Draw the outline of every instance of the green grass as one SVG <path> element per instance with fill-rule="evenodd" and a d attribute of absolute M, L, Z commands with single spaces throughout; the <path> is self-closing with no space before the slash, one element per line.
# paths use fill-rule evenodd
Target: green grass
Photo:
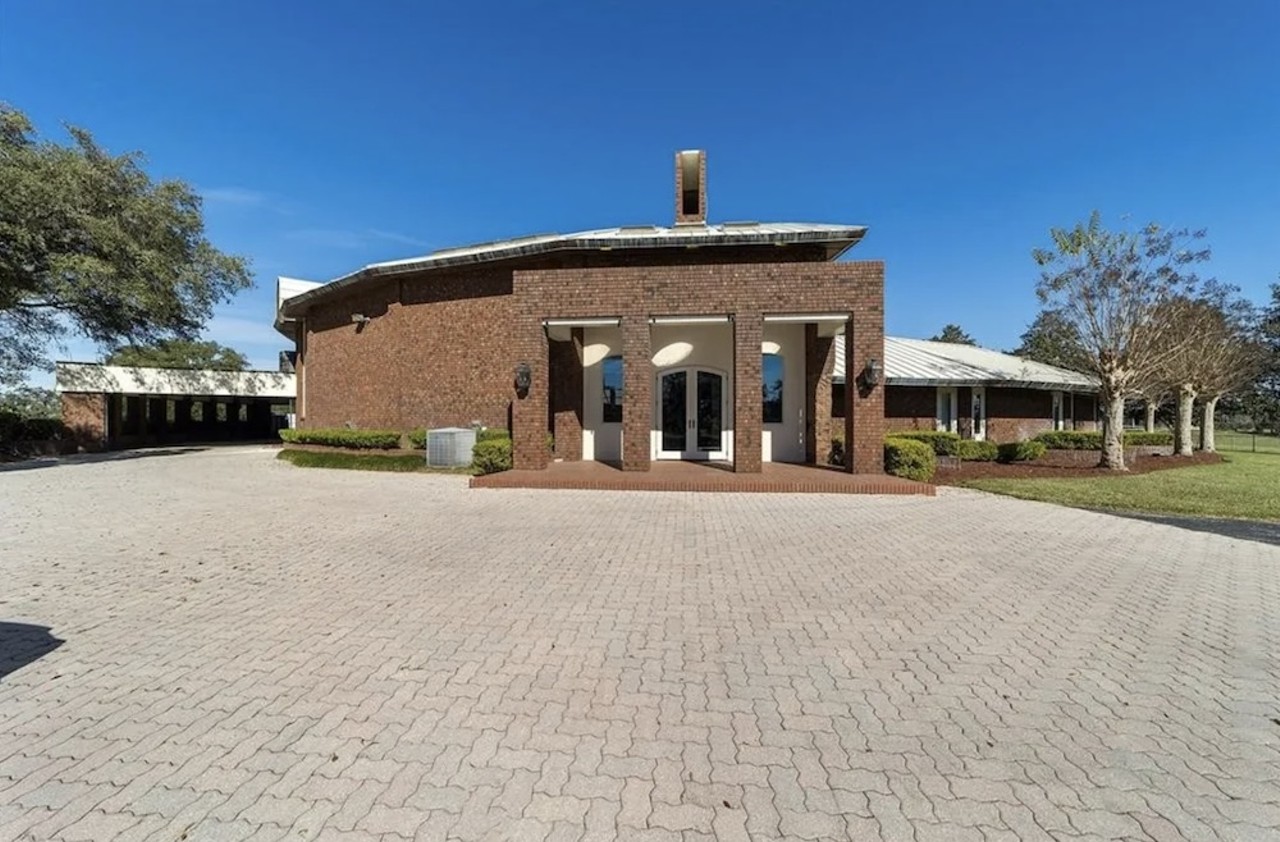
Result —
<path fill-rule="evenodd" d="M 430 467 L 426 465 L 423 454 L 389 455 L 375 455 L 356 453 L 325 452 L 282 449 L 276 458 L 298 467 L 341 469 L 394 472 L 441 473 L 470 475 L 473 471 L 468 467 L 458 468 Z"/>
<path fill-rule="evenodd" d="M 1053 479 L 1038 478 L 1026 479 L 982 478 L 963 483 L 967 487 L 1027 499 L 1078 507 L 1170 514 L 1272 520 L 1280 520 L 1280 456 L 1268 454 L 1231 453 L 1224 463 L 1162 470 L 1140 475 Z"/>
<path fill-rule="evenodd" d="M 1280 436 L 1245 433 L 1219 429 L 1215 431 L 1215 444 L 1217 449 L 1221 451 L 1238 452 L 1250 452 L 1280 454 Z"/>

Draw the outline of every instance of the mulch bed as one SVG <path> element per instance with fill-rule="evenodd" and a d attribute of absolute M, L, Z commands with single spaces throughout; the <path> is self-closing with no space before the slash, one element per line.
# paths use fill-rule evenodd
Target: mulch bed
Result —
<path fill-rule="evenodd" d="M 1083 467 L 1078 465 L 1054 464 L 1051 454 L 1042 459 L 1032 462 L 1005 464 L 993 462 L 965 462 L 958 465 L 947 466 L 940 459 L 938 469 L 932 481 L 936 485 L 960 485 L 970 480 L 982 478 L 1081 478 L 1115 476 L 1113 472 L 1095 467 Z M 1198 465 L 1218 464 L 1224 460 L 1218 453 L 1197 453 L 1189 457 L 1167 456 L 1142 456 L 1128 463 L 1129 475 L 1148 473 L 1153 471 Z"/>

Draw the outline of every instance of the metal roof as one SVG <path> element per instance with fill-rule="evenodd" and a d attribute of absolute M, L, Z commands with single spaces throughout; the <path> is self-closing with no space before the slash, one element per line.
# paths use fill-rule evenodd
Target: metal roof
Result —
<path fill-rule="evenodd" d="M 55 387 L 57 392 L 94 392 L 149 395 L 220 397 L 256 397 L 290 399 L 296 395 L 295 374 L 276 371 L 228 371 L 115 366 L 91 363 L 57 362 L 55 366 Z"/>
<path fill-rule="evenodd" d="M 370 277 L 490 262 L 543 254 L 557 251 L 666 248 L 677 247 L 717 247 L 751 245 L 785 245 L 815 243 L 827 246 L 828 260 L 834 260 L 859 241 L 866 232 L 866 226 L 817 223 L 726 222 L 718 224 L 696 224 L 668 227 L 653 225 L 625 226 L 566 234 L 543 234 L 439 250 L 424 256 L 372 264 L 280 302 L 276 321 L 295 316 L 315 300 Z"/>
<path fill-rule="evenodd" d="M 884 376 L 886 385 L 915 386 L 974 386 L 985 385 L 1075 391 L 1097 391 L 1097 380 L 1087 375 L 990 349 L 974 346 L 885 336 Z M 838 353 L 833 374 L 834 382 L 845 382 L 845 361 L 843 353 Z"/>

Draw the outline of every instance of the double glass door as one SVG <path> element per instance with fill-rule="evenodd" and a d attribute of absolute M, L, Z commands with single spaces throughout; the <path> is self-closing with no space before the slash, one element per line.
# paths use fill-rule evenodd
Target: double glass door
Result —
<path fill-rule="evenodd" d="M 657 412 L 659 425 L 658 459 L 727 459 L 725 420 L 727 392 L 724 375 L 716 371 L 693 367 L 665 371 L 658 376 Z"/>

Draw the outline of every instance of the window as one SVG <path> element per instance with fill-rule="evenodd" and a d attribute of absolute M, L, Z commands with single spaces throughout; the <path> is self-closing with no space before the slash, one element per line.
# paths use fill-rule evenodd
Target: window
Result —
<path fill-rule="evenodd" d="M 976 440 L 984 440 L 986 432 L 986 413 L 984 404 L 985 396 L 985 390 L 979 386 L 972 389 L 971 413 L 972 423 L 972 437 Z"/>
<path fill-rule="evenodd" d="M 602 363 L 603 385 L 603 405 L 602 422 L 607 423 L 622 423 L 623 383 L 623 362 L 621 356 L 611 356 L 604 359 Z"/>
<path fill-rule="evenodd" d="M 956 388 L 939 387 L 936 391 L 936 419 L 935 429 L 939 431 L 955 432 L 957 427 L 956 410 Z"/>
<path fill-rule="evenodd" d="M 778 424 L 783 423 L 783 400 L 784 360 L 782 356 L 775 354 L 762 354 L 762 378 L 763 422 L 767 424 Z"/>
<path fill-rule="evenodd" d="M 1064 430 L 1063 397 L 1062 392 L 1055 390 L 1052 394 L 1052 406 L 1053 430 Z"/>

